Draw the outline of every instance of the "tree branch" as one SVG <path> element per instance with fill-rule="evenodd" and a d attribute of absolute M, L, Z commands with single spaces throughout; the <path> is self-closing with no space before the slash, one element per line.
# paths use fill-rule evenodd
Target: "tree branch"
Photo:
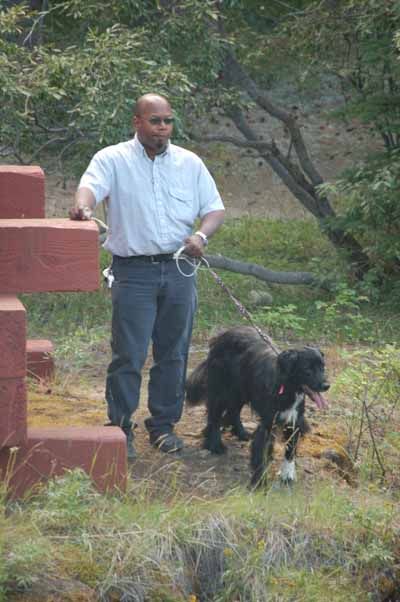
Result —
<path fill-rule="evenodd" d="M 283 156 L 275 145 L 262 141 L 257 140 L 254 132 L 248 125 L 243 123 L 243 114 L 239 115 L 239 111 L 229 113 L 239 130 L 250 139 L 243 141 L 236 137 L 221 135 L 213 135 L 201 137 L 195 136 L 196 140 L 208 142 L 218 141 L 232 144 L 239 147 L 248 148 L 252 148 L 258 151 L 259 155 L 265 160 L 293 194 L 312 215 L 318 219 L 324 218 L 333 215 L 328 210 L 322 212 L 321 207 L 315 198 L 312 193 L 312 188 L 304 179 L 291 161 Z M 307 191 L 306 186 L 311 190 Z"/>
<path fill-rule="evenodd" d="M 315 187 L 323 183 L 323 179 L 311 160 L 305 145 L 300 129 L 292 115 L 274 104 L 265 92 L 260 89 L 254 81 L 244 70 L 235 58 L 232 52 L 227 52 L 224 75 L 226 74 L 229 82 L 235 84 L 245 90 L 254 101 L 269 114 L 285 124 L 291 136 L 295 150 L 301 166 L 305 173 L 310 179 Z"/>
<path fill-rule="evenodd" d="M 206 255 L 205 258 L 211 267 L 223 269 L 242 274 L 249 275 L 266 282 L 281 284 L 304 285 L 318 285 L 326 287 L 328 285 L 320 283 L 312 273 L 308 272 L 277 272 L 252 263 L 246 263 L 220 255 Z"/>

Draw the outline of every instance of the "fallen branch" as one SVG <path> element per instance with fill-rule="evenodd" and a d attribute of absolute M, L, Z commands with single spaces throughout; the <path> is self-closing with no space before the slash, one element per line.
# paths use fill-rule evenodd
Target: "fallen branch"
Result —
<path fill-rule="evenodd" d="M 220 255 L 206 255 L 205 258 L 208 262 L 210 267 L 223 269 L 241 274 L 250 275 L 263 281 L 279 284 L 306 285 L 316 285 L 328 288 L 327 284 L 320 281 L 310 272 L 277 272 L 253 263 L 246 263 Z"/>

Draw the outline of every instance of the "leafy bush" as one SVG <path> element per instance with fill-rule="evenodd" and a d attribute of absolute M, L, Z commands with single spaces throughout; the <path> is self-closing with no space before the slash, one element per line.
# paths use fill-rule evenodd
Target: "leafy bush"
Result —
<path fill-rule="evenodd" d="M 362 305 L 368 302 L 368 298 L 360 295 L 354 290 L 348 287 L 347 283 L 339 283 L 336 289 L 334 298 L 328 301 L 316 301 L 315 306 L 318 319 L 325 337 L 338 342 L 345 341 L 361 341 L 370 340 L 373 336 L 371 319 L 362 314 Z"/>
<path fill-rule="evenodd" d="M 400 205 L 398 201 L 400 193 L 400 151 L 394 151 L 369 160 L 364 166 L 347 173 L 347 177 L 336 184 L 336 190 L 341 198 L 340 216 L 337 221 L 339 225 L 356 236 L 362 243 L 372 261 L 373 271 L 370 275 L 368 285 L 377 284 L 388 276 L 398 278 L 400 274 Z M 395 287 L 395 278 L 392 283 Z"/>
<path fill-rule="evenodd" d="M 161 8 L 160 3 L 122 2 L 81 2 L 66 0 L 55 3 L 41 19 L 37 13 L 30 11 L 24 3 L 3 8 L 0 2 L 0 153 L 15 157 L 18 161 L 31 163 L 44 153 L 53 166 L 61 170 L 65 160 L 77 173 L 82 173 L 82 167 L 100 147 L 114 144 L 131 136 L 132 105 L 139 96 L 149 91 L 167 95 L 178 113 L 182 115 L 184 107 L 193 106 L 198 99 L 193 95 L 196 72 L 202 71 L 203 83 L 216 77 L 215 69 L 208 68 L 218 55 L 218 38 L 204 39 L 206 35 L 205 17 L 213 14 L 211 2 L 187 1 L 183 14 Z M 182 46 L 190 29 L 190 45 Z M 40 44 L 37 38 L 41 22 Z M 157 40 L 157 44 L 150 44 L 148 40 Z"/>
<path fill-rule="evenodd" d="M 343 354 L 347 367 L 336 379 L 332 395 L 343 399 L 348 435 L 348 452 L 354 463 L 359 466 L 362 474 L 369 479 L 379 477 L 390 482 L 398 478 L 395 458 L 400 450 L 400 438 L 398 431 L 400 388 L 400 349 L 395 345 L 386 345 L 378 349 L 365 349 Z"/>

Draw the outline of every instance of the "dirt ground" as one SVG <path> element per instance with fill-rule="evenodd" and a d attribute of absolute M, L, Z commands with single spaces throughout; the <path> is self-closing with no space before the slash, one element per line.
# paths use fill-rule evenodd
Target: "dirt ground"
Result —
<path fill-rule="evenodd" d="M 147 481 L 152 490 L 161 491 L 167 495 L 178 490 L 185 494 L 203 498 L 218 497 L 238 486 L 247 486 L 249 479 L 249 442 L 240 442 L 227 431 L 223 436 L 228 451 L 222 456 L 216 456 L 201 447 L 201 432 L 205 423 L 205 411 L 203 407 L 185 408 L 182 418 L 176 428 L 177 434 L 183 439 L 185 446 L 181 452 L 167 455 L 155 449 L 150 445 L 144 423 L 147 414 L 147 386 L 150 360 L 144 369 L 140 407 L 136 414 L 135 445 L 139 457 L 128 466 L 135 485 Z M 28 418 L 29 426 L 101 426 L 107 421 L 103 379 L 108 361 L 107 349 L 101 349 L 92 367 L 87 369 L 82 380 L 65 372 L 59 372 L 54 383 L 44 383 L 30 386 Z M 303 484 L 325 475 L 333 476 L 344 485 L 351 482 L 351 472 L 344 449 L 345 437 L 335 426 L 335 407 L 327 392 L 325 396 L 330 404 L 329 408 L 321 413 L 309 400 L 308 407 L 308 417 L 313 430 L 299 445 L 298 476 Z M 275 459 L 271 467 L 271 478 L 278 482 L 277 474 L 283 455 L 283 446 L 277 442 Z M 339 360 L 335 349 L 326 350 L 329 370 L 329 379 L 333 379 Z M 193 346 L 190 354 L 189 371 L 203 359 L 206 350 Z M 241 414 L 246 428 L 252 433 L 256 428 L 257 420 L 246 407 Z"/>

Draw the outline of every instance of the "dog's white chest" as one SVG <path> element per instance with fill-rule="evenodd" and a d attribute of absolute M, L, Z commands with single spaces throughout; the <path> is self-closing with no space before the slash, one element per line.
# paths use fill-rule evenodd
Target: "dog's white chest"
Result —
<path fill-rule="evenodd" d="M 298 408 L 300 404 L 304 401 L 304 393 L 297 393 L 296 395 L 294 404 L 289 408 L 279 414 L 279 420 L 287 424 L 295 424 L 297 420 L 298 414 Z"/>

